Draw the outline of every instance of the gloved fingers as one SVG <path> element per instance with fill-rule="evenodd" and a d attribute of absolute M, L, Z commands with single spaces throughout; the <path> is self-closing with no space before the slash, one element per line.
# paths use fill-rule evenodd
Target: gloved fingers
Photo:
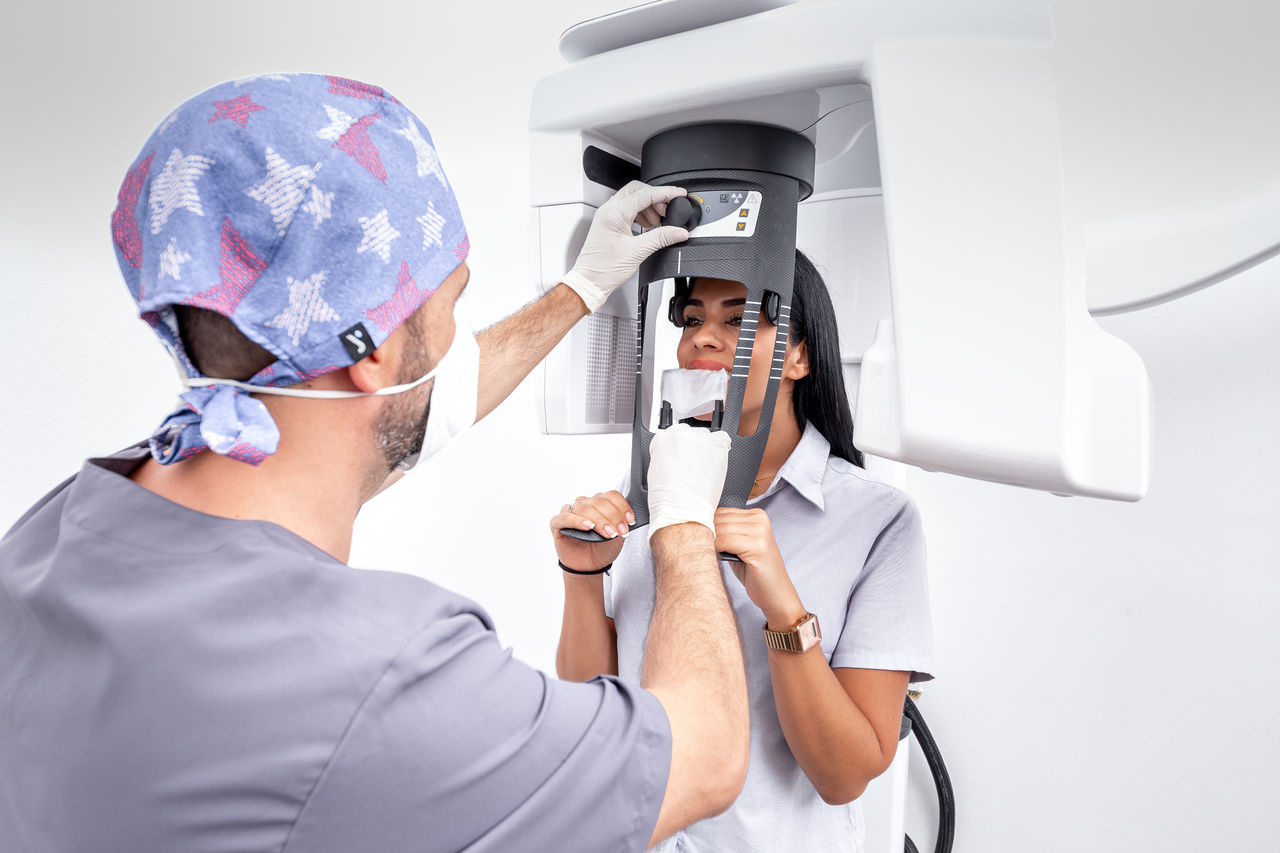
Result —
<path fill-rule="evenodd" d="M 658 201 L 641 211 L 638 215 L 636 221 L 644 225 L 648 228 L 655 228 L 661 226 L 661 219 L 666 213 L 668 206 L 668 201 Z"/>
<path fill-rule="evenodd" d="M 628 222 L 635 221 L 641 212 L 660 204 L 665 204 L 675 198 L 686 195 L 686 189 L 672 186 L 651 186 L 639 181 L 633 181 L 621 189 L 608 204 L 617 203 L 621 214 L 625 216 Z"/>
<path fill-rule="evenodd" d="M 684 228 L 676 226 L 661 226 L 630 238 L 634 258 L 638 261 L 642 260 L 660 249 L 689 239 L 689 232 Z"/>
<path fill-rule="evenodd" d="M 682 446 L 695 447 L 699 445 L 722 452 L 726 455 L 731 443 L 729 434 L 723 430 L 713 431 L 680 423 L 667 429 L 658 431 L 652 440 L 651 449 L 654 442 L 667 446 Z M 680 231 L 684 229 L 674 229 Z"/>

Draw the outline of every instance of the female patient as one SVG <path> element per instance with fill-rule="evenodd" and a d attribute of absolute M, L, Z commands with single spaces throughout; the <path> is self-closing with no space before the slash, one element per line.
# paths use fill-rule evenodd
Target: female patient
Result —
<path fill-rule="evenodd" d="M 909 497 L 868 477 L 852 440 L 852 419 L 843 382 L 833 305 L 822 280 L 809 259 L 797 251 L 790 338 L 766 449 L 745 509 L 720 508 L 715 515 L 716 547 L 743 560 L 721 563 L 743 642 L 751 707 L 751 763 L 745 789 L 729 811 L 689 827 L 658 848 L 671 851 L 854 850 L 861 848 L 862 818 L 856 799 L 894 758 L 907 683 L 929 679 L 931 641 L 921 525 Z M 626 538 L 634 518 L 622 493 L 612 491 L 576 499 L 550 521 L 559 558 L 570 570 L 591 571 L 614 562 L 608 575 L 564 574 L 565 605 L 556 665 L 561 678 L 583 681 L 604 672 L 638 680 L 654 596 L 653 562 L 642 535 Z M 677 289 L 675 320 L 683 328 L 676 355 L 681 368 L 729 371 L 743 313 L 742 284 L 699 278 Z M 777 329 L 761 319 L 743 405 L 740 432 L 756 431 Z M 561 528 L 590 526 L 609 539 L 586 544 L 559 534 Z"/>

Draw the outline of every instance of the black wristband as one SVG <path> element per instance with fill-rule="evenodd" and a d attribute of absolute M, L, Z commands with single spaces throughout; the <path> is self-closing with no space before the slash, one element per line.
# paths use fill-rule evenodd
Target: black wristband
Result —
<path fill-rule="evenodd" d="M 602 574 L 608 572 L 612 565 L 611 563 L 599 569 L 587 571 L 573 569 L 565 565 L 562 561 L 556 560 L 562 570 L 571 574 L 583 576 L 589 576 Z"/>

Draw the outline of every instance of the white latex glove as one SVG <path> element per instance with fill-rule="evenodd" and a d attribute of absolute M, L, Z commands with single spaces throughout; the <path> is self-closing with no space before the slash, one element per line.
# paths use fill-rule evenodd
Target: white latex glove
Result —
<path fill-rule="evenodd" d="M 685 189 L 674 187 L 652 187 L 639 181 L 631 181 L 597 210 L 575 265 L 561 280 L 582 298 L 590 312 L 594 312 L 606 301 L 610 294 L 634 275 L 641 262 L 658 249 L 688 239 L 688 230 L 673 226 L 660 226 L 659 217 L 665 213 L 667 201 L 686 194 Z M 651 229 L 640 235 L 632 235 L 632 222 L 637 222 Z"/>
<path fill-rule="evenodd" d="M 649 537 L 665 526 L 689 522 L 702 523 L 714 533 L 714 516 L 719 503 L 727 470 L 730 436 L 723 430 L 714 431 L 685 424 L 679 424 L 656 432 L 650 444 L 650 463 L 648 473 Z"/>

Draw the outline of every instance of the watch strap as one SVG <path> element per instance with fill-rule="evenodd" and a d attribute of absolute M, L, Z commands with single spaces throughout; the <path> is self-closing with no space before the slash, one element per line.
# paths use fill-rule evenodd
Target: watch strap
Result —
<path fill-rule="evenodd" d="M 766 623 L 763 629 L 764 636 L 767 647 L 776 650 L 791 652 L 804 652 L 821 641 L 821 634 L 816 615 L 812 613 L 807 613 L 786 631 L 771 631 Z"/>

